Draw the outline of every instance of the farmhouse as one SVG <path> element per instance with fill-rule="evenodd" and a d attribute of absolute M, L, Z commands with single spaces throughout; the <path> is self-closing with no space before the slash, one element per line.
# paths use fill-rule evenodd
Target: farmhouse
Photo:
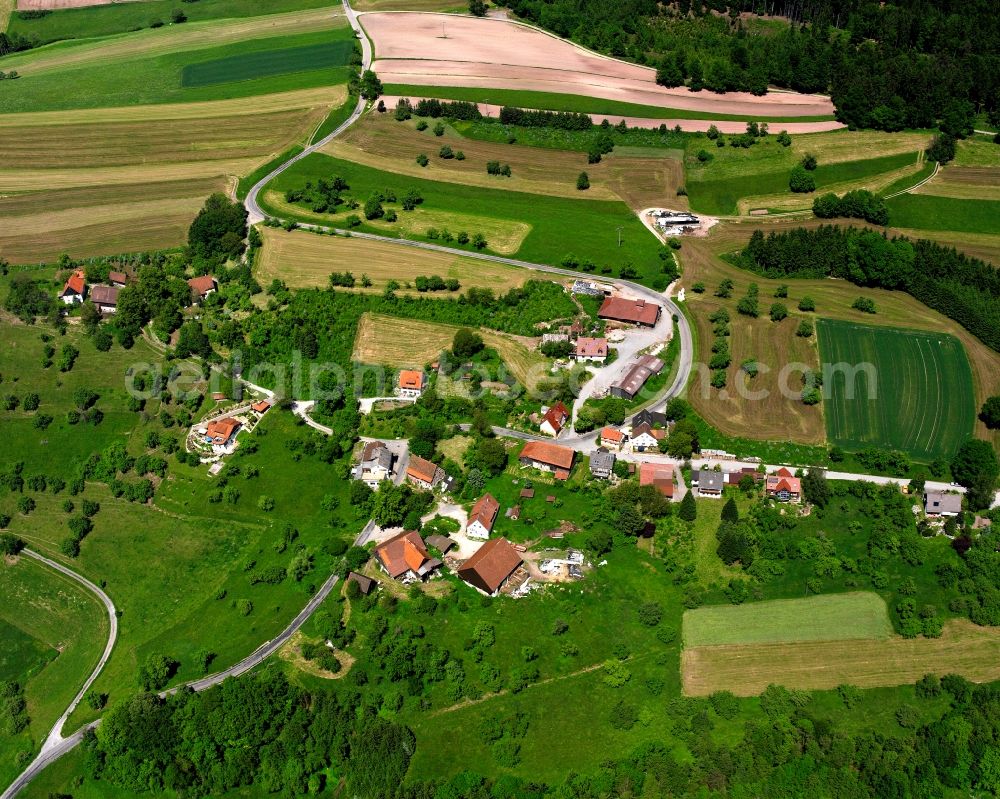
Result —
<path fill-rule="evenodd" d="M 522 564 L 522 560 L 518 552 L 504 537 L 488 540 L 457 571 L 458 577 L 485 595 L 496 596 L 507 581 Z"/>
<path fill-rule="evenodd" d="M 613 383 L 610 389 L 612 396 L 632 400 L 649 379 L 662 371 L 665 365 L 663 361 L 651 355 L 644 355 L 637 359 L 628 370 L 617 382 Z"/>
<path fill-rule="evenodd" d="M 660 305 L 648 302 L 643 299 L 628 299 L 621 297 L 610 297 L 605 299 L 598 313 L 599 317 L 603 319 L 633 324 L 648 327 L 654 327 L 658 322 L 662 309 Z"/>
<path fill-rule="evenodd" d="M 118 296 L 120 289 L 115 286 L 109 286 L 99 285 L 93 287 L 90 293 L 91 300 L 97 309 L 103 314 L 109 315 L 115 313 L 117 305 Z"/>
<path fill-rule="evenodd" d="M 590 468 L 592 476 L 602 479 L 609 479 L 612 473 L 616 459 L 615 453 L 603 448 L 598 448 L 590 457 Z"/>
<path fill-rule="evenodd" d="M 228 445 L 242 424 L 236 419 L 229 417 L 217 419 L 208 423 L 205 429 L 207 442 L 214 446 L 221 447 Z"/>
<path fill-rule="evenodd" d="M 125 272 L 115 271 L 110 271 L 108 277 L 108 282 L 113 286 L 120 288 L 126 286 L 128 282 L 128 276 Z"/>
<path fill-rule="evenodd" d="M 799 478 L 794 477 L 787 468 L 782 467 L 775 474 L 766 476 L 765 490 L 767 496 L 782 502 L 799 502 L 801 495 L 801 482 Z"/>
<path fill-rule="evenodd" d="M 65 305 L 81 304 L 84 300 L 86 291 L 85 273 L 81 270 L 76 270 L 67 280 L 59 295 Z"/>
<path fill-rule="evenodd" d="M 564 427 L 569 417 L 569 411 L 561 401 L 559 401 L 549 408 L 543 410 L 544 415 L 540 425 L 540 432 L 554 437 L 558 436 Z"/>
<path fill-rule="evenodd" d="M 535 468 L 544 471 L 552 471 L 558 479 L 567 479 L 572 466 L 575 453 L 571 448 L 545 442 L 532 441 L 525 444 L 519 455 L 519 461 L 522 466 Z"/>
<path fill-rule="evenodd" d="M 398 393 L 400 397 L 415 398 L 420 397 L 425 387 L 425 377 L 422 371 L 416 370 L 403 370 L 399 373 L 398 384 Z"/>
<path fill-rule="evenodd" d="M 271 406 L 270 401 L 266 400 L 262 400 L 252 404 L 251 408 L 255 413 L 259 415 L 263 415 Z"/>
<path fill-rule="evenodd" d="M 675 488 L 674 469 L 672 465 L 644 462 L 639 467 L 640 486 L 652 485 L 658 489 L 660 493 L 669 498 L 673 498 Z"/>
<path fill-rule="evenodd" d="M 383 442 L 378 441 L 366 442 L 362 452 L 361 457 L 355 472 L 355 479 L 362 481 L 373 489 L 377 489 L 378 485 L 382 480 L 391 479 L 395 457 L 393 453 Z"/>
<path fill-rule="evenodd" d="M 619 450 L 624 442 L 628 439 L 622 430 L 612 427 L 606 427 L 602 429 L 600 436 L 600 446 L 608 450 Z"/>
<path fill-rule="evenodd" d="M 660 441 L 668 435 L 665 430 L 652 428 L 649 424 L 643 423 L 632 428 L 631 438 L 632 446 L 635 451 L 642 452 L 653 450 L 658 450 Z"/>
<path fill-rule="evenodd" d="M 576 342 L 576 348 L 573 355 L 577 361 L 583 361 L 603 363 L 607 359 L 608 353 L 608 343 L 606 338 L 579 337 Z"/>
<path fill-rule="evenodd" d="M 955 493 L 948 493 L 936 491 L 927 491 L 924 495 L 924 509 L 927 516 L 932 517 L 952 517 L 956 516 L 961 512 L 962 500 L 962 495 Z"/>
<path fill-rule="evenodd" d="M 698 480 L 697 484 L 699 496 L 708 497 L 721 497 L 726 480 L 726 474 L 720 471 L 703 469 L 698 472 Z"/>
<path fill-rule="evenodd" d="M 192 293 L 192 299 L 196 304 L 201 302 L 209 295 L 213 293 L 217 290 L 217 281 L 212 277 L 208 275 L 192 278 L 187 281 Z"/>
<path fill-rule="evenodd" d="M 635 415 L 632 420 L 632 425 L 648 424 L 651 428 L 668 427 L 668 421 L 665 414 L 644 409 Z"/>
<path fill-rule="evenodd" d="M 499 511 L 499 503 L 491 494 L 486 493 L 473 505 L 466 530 L 467 535 L 471 538 L 488 539 L 492 530 Z"/>
<path fill-rule="evenodd" d="M 443 564 L 439 559 L 431 558 L 419 534 L 414 531 L 404 531 L 383 543 L 374 550 L 375 557 L 380 566 L 391 578 L 405 583 L 418 581 L 422 581 Z"/>
<path fill-rule="evenodd" d="M 444 471 L 434 463 L 419 456 L 411 456 L 406 469 L 406 478 L 418 487 L 426 490 L 430 490 L 437 486 L 445 477 Z"/>

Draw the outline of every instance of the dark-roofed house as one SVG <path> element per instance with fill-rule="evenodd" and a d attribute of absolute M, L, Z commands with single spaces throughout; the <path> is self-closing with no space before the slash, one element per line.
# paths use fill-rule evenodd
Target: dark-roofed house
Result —
<path fill-rule="evenodd" d="M 651 427 L 668 427 L 668 421 L 665 414 L 644 409 L 635 415 L 632 420 L 633 425 L 647 424 Z"/>
<path fill-rule="evenodd" d="M 411 455 L 406 470 L 406 477 L 410 482 L 423 489 L 430 490 L 437 486 L 445 476 L 443 470 L 432 462 L 419 456 Z"/>
<path fill-rule="evenodd" d="M 653 485 L 665 496 L 672 499 L 674 495 L 675 486 L 674 467 L 670 464 L 643 462 L 639 467 L 640 486 Z"/>
<path fill-rule="evenodd" d="M 653 355 L 644 355 L 637 359 L 619 380 L 612 384 L 610 391 L 612 396 L 632 400 L 645 384 L 649 378 L 661 372 L 665 365 L 663 361 Z"/>
<path fill-rule="evenodd" d="M 654 328 L 658 320 L 662 309 L 660 305 L 641 299 L 628 299 L 621 297 L 610 297 L 605 299 L 598 313 L 599 318 L 628 323 Z"/>
<path fill-rule="evenodd" d="M 491 533 L 499 511 L 500 504 L 491 494 L 486 493 L 476 501 L 472 508 L 466 530 L 467 535 L 472 538 L 483 539 L 488 539 Z"/>
<path fill-rule="evenodd" d="M 936 491 L 927 491 L 924 495 L 924 509 L 927 516 L 938 517 L 946 516 L 951 517 L 957 516 L 961 512 L 962 500 L 961 494 Z"/>
<path fill-rule="evenodd" d="M 116 310 L 118 297 L 120 289 L 115 286 L 96 285 L 92 287 L 90 294 L 90 298 L 93 303 L 102 314 L 113 314 Z"/>
<path fill-rule="evenodd" d="M 519 462 L 523 466 L 536 468 L 543 471 L 562 472 L 568 473 L 572 466 L 575 453 L 573 449 L 552 443 L 537 441 L 531 441 L 526 443 L 519 455 Z"/>
<path fill-rule="evenodd" d="M 192 293 L 192 299 L 196 304 L 202 301 L 209 295 L 217 290 L 217 281 L 211 276 L 206 275 L 192 278 L 187 281 Z"/>
<path fill-rule="evenodd" d="M 500 537 L 486 541 L 473 556 L 464 562 L 457 572 L 461 579 L 482 593 L 491 596 L 496 596 L 506 582 L 522 564 L 522 560 L 516 549 L 504 538 Z"/>
<path fill-rule="evenodd" d="M 362 595 L 367 595 L 378 586 L 378 581 L 366 576 L 350 570 L 347 577 L 347 583 L 356 582 Z"/>
<path fill-rule="evenodd" d="M 438 534 L 433 534 L 425 537 L 425 543 L 435 548 L 443 554 L 445 554 L 451 549 L 457 545 L 453 540 L 446 536 Z"/>
<path fill-rule="evenodd" d="M 374 550 L 375 557 L 380 566 L 391 578 L 405 582 L 422 581 L 443 563 L 439 559 L 431 558 L 419 534 L 414 531 L 404 531 L 383 543 Z"/>
<path fill-rule="evenodd" d="M 590 470 L 593 476 L 602 479 L 608 479 L 612 474 L 616 458 L 615 454 L 603 448 L 598 448 L 590 457 Z"/>
<path fill-rule="evenodd" d="M 547 409 L 540 424 L 540 432 L 547 435 L 558 436 L 563 429 L 569 417 L 569 411 L 561 401 L 558 401 Z"/>
<path fill-rule="evenodd" d="M 703 469 L 698 472 L 698 492 L 699 496 L 710 497 L 721 497 L 726 480 L 725 472 Z"/>
<path fill-rule="evenodd" d="M 367 484 L 371 489 L 376 489 L 381 481 L 392 477 L 393 464 L 395 457 L 392 451 L 381 441 L 371 441 L 366 443 L 362 451 L 361 457 L 355 472 L 355 478 Z"/>

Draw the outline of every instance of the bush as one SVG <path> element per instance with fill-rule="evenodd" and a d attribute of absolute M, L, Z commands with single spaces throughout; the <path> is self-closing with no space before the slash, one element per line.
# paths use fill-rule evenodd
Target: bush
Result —
<path fill-rule="evenodd" d="M 421 152 L 416 158 L 416 162 L 420 167 L 425 167 L 429 164 L 429 159 L 427 155 Z"/>
<path fill-rule="evenodd" d="M 798 310 L 805 312 L 814 312 L 816 308 L 814 300 L 810 296 L 805 296 L 798 302 Z"/>
<path fill-rule="evenodd" d="M 863 297 L 858 297 L 852 304 L 852 308 L 868 314 L 875 314 L 877 311 L 875 302 L 869 298 Z"/>
<path fill-rule="evenodd" d="M 815 180 L 800 164 L 792 169 L 789 180 L 789 189 L 794 193 L 809 193 L 815 191 Z"/>
<path fill-rule="evenodd" d="M 780 303 L 773 303 L 770 308 L 770 319 L 774 322 L 780 322 L 788 316 L 788 311 L 785 305 Z"/>
<path fill-rule="evenodd" d="M 654 627 L 660 624 L 663 614 L 663 609 L 660 603 L 653 601 L 640 605 L 638 609 L 638 617 L 640 622 L 644 625 L 650 627 Z"/>
<path fill-rule="evenodd" d="M 587 172 L 581 172 L 577 178 L 576 187 L 579 190 L 586 190 L 590 188 L 589 176 L 588 176 Z"/>

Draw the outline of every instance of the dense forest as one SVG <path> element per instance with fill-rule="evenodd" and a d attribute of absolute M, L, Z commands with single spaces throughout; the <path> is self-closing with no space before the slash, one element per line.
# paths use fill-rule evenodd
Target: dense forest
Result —
<path fill-rule="evenodd" d="M 520 17 L 600 52 L 657 67 L 657 82 L 667 86 L 689 85 L 693 90 L 766 92 L 769 85 L 805 92 L 831 93 L 839 119 L 852 126 L 896 130 L 906 127 L 933 127 L 939 122 L 953 136 L 969 130 L 974 112 L 988 112 L 996 123 L 1000 114 L 1000 17 L 990 0 L 938 0 L 898 0 L 889 4 L 870 0 L 738 0 L 685 0 L 665 5 L 652 0 L 498 0 Z M 790 18 L 790 25 L 760 21 L 753 14 L 766 14 Z"/>
<path fill-rule="evenodd" d="M 927 240 L 912 241 L 905 237 L 888 238 L 876 231 L 825 225 L 814 229 L 799 228 L 766 236 L 756 230 L 739 257 L 741 265 L 770 278 L 794 277 L 811 278 L 836 277 L 864 286 L 904 290 L 928 306 L 955 320 L 994 350 L 1000 351 L 1000 272 L 990 264 Z"/>

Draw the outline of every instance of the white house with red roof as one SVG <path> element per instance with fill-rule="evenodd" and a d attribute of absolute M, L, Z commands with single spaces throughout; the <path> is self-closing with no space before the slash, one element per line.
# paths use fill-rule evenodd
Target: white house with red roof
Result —
<path fill-rule="evenodd" d="M 782 502 L 799 502 L 801 498 L 801 480 L 793 475 L 789 469 L 782 467 L 775 473 L 766 477 L 765 490 L 767 496 Z"/>
<path fill-rule="evenodd" d="M 500 506 L 498 501 L 491 494 L 486 493 L 474 504 L 467 524 L 466 531 L 467 537 L 485 540 L 489 538 L 496 520 Z"/>
<path fill-rule="evenodd" d="M 608 342 L 606 338 L 579 337 L 576 341 L 576 347 L 574 353 L 574 358 L 578 361 L 584 361 L 602 363 L 608 358 Z"/>
<path fill-rule="evenodd" d="M 399 372 L 398 383 L 398 395 L 402 397 L 415 399 L 420 397 L 425 387 L 425 377 L 423 372 L 419 370 L 403 370 Z"/>
<path fill-rule="evenodd" d="M 600 435 L 600 446 L 611 451 L 619 451 L 628 438 L 622 430 L 617 428 L 608 426 L 603 428 Z"/>
<path fill-rule="evenodd" d="M 67 305 L 81 304 L 84 300 L 86 293 L 86 287 L 85 274 L 83 270 L 75 270 L 67 280 L 59 295 L 60 299 Z"/>
<path fill-rule="evenodd" d="M 555 437 L 558 436 L 565 426 L 569 418 L 569 412 L 565 405 L 559 400 L 549 408 L 544 410 L 544 415 L 539 428 L 541 433 Z"/>

